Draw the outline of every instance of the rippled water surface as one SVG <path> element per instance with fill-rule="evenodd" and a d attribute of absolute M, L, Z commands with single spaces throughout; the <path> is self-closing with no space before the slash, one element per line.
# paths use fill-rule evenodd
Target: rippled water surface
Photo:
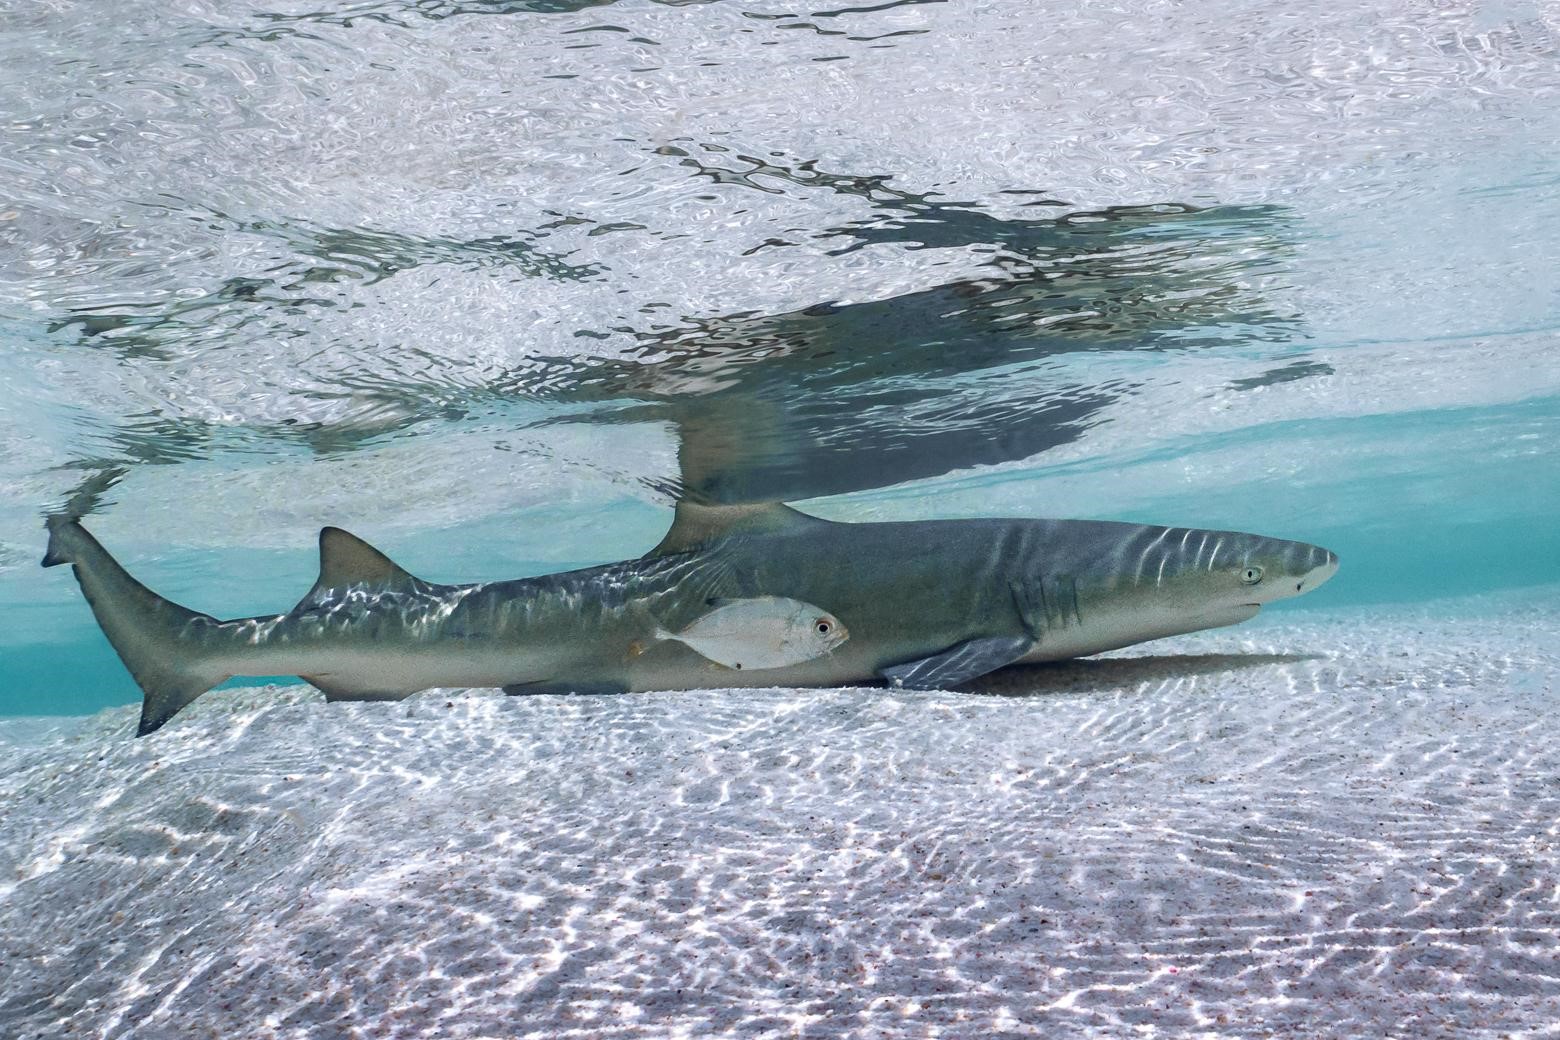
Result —
<path fill-rule="evenodd" d="M 5 711 L 55 714 L 135 699 L 66 573 L 40 570 L 41 512 L 105 469 L 125 473 L 88 523 L 133 571 L 157 589 L 216 615 L 285 609 L 312 580 L 314 530 L 334 522 L 370 537 L 419 573 L 446 580 L 504 577 L 638 554 L 656 541 L 675 496 L 800 501 L 829 516 L 1064 515 L 1254 529 L 1335 547 L 1346 569 L 1314 603 L 1420 598 L 1560 580 L 1560 154 L 1560 18 L 1546 4 L 1054 5 L 919 2 L 807 7 L 770 3 L 366 2 L 325 9 L 267 3 L 7 4 L 0 28 L 0 594 Z"/>

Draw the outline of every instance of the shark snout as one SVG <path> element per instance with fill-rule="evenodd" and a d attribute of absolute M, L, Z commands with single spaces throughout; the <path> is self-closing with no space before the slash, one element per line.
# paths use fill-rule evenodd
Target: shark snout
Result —
<path fill-rule="evenodd" d="M 1310 567 L 1294 579 L 1294 593 L 1298 594 L 1311 591 L 1328 581 L 1338 571 L 1339 561 L 1336 554 L 1318 546 L 1309 546 L 1310 554 Z"/>

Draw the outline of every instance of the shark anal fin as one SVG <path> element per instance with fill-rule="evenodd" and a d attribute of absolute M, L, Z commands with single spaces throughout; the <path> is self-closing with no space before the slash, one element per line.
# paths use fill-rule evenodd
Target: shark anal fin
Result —
<path fill-rule="evenodd" d="M 934 656 L 880 669 L 879 674 L 895 687 L 921 690 L 942 689 L 954 686 L 1019 660 L 1033 647 L 1033 640 L 1026 637 L 993 637 L 966 641 Z"/>

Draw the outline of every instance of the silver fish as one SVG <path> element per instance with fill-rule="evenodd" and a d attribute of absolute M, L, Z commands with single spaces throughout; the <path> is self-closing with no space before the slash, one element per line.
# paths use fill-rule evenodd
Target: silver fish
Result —
<path fill-rule="evenodd" d="M 657 630 L 657 639 L 680 641 L 711 661 L 736 670 L 756 670 L 781 668 L 809 661 L 832 652 L 849 638 L 847 627 L 831 614 L 811 604 L 784 597 L 768 596 L 724 601 L 677 633 Z"/>

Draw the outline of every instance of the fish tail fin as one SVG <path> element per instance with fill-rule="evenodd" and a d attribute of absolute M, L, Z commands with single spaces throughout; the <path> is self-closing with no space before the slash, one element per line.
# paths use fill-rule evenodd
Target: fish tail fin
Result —
<path fill-rule="evenodd" d="M 189 610 L 160 596 L 133 579 L 74 517 L 64 515 L 48 517 L 49 543 L 42 565 L 47 566 L 69 563 L 104 634 L 144 693 L 137 736 L 153 733 L 200 694 L 228 679 L 232 673 L 224 668 L 221 635 L 215 618 Z"/>

